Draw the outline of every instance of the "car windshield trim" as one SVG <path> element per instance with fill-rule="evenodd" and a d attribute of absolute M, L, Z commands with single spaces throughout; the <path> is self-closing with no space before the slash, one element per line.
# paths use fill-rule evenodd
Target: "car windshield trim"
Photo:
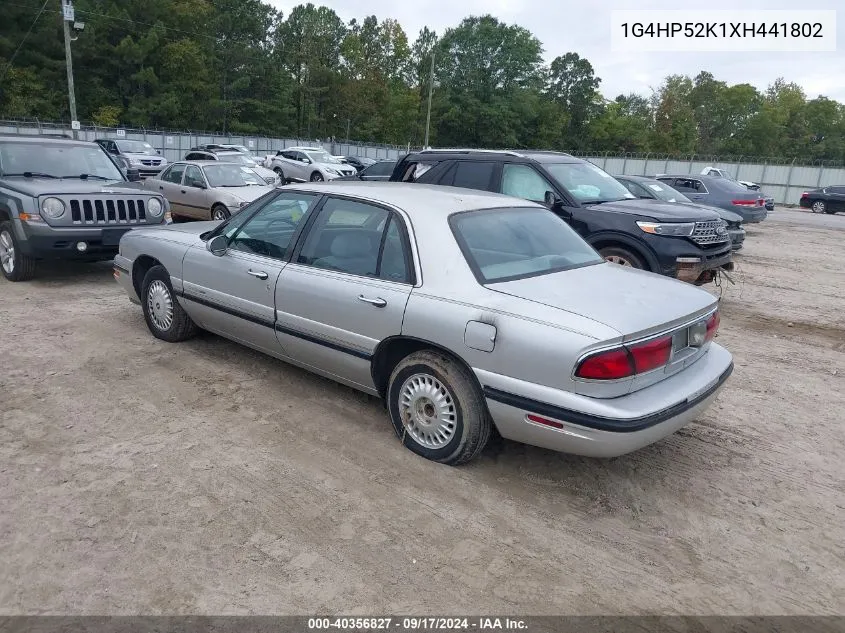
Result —
<path fill-rule="evenodd" d="M 604 259 L 557 215 L 545 208 L 544 207 L 500 207 L 462 211 L 451 214 L 448 218 L 449 226 L 466 262 L 480 285 L 485 286 L 552 274 L 603 263 Z M 530 229 L 524 227 L 527 214 L 533 214 L 542 219 L 547 219 L 551 222 L 546 229 L 559 229 L 560 233 L 550 239 L 555 246 L 564 247 L 564 241 L 568 240 L 572 247 L 571 253 L 548 253 L 481 267 L 477 256 L 483 251 L 493 254 L 494 250 L 471 247 L 460 224 L 468 218 L 495 215 L 520 214 L 519 221 L 512 224 L 510 228 L 519 226 L 524 233 L 531 233 Z M 564 258 L 575 255 L 575 261 L 545 266 L 540 268 L 496 276 L 485 274 L 484 268 L 488 269 L 508 263 L 526 263 L 530 260 L 546 260 L 550 262 L 554 258 Z M 533 236 L 539 240 L 541 235 L 545 238 L 551 236 L 551 231 L 533 231 Z M 514 256 L 521 254 L 500 250 L 497 254 Z M 544 245 L 537 243 L 530 248 Z M 501 229 L 495 232 L 504 234 Z"/>

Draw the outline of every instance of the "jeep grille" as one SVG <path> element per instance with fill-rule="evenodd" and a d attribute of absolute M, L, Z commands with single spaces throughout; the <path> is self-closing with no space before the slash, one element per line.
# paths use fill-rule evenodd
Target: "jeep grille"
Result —
<path fill-rule="evenodd" d="M 721 243 L 729 241 L 730 237 L 725 229 L 725 222 L 722 219 L 705 222 L 696 222 L 691 238 L 695 243 L 703 246 Z"/>
<path fill-rule="evenodd" d="M 72 223 L 77 225 L 137 224 L 147 222 L 145 199 L 104 197 L 96 198 L 70 199 L 69 204 Z"/>

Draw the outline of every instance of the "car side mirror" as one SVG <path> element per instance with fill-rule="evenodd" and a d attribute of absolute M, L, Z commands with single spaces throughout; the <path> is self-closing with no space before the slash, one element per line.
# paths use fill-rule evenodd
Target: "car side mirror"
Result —
<path fill-rule="evenodd" d="M 562 206 L 562 200 L 552 191 L 546 191 L 544 195 L 544 203 L 551 208 L 556 208 Z"/>
<path fill-rule="evenodd" d="M 126 170 L 126 174 L 127 180 L 133 182 L 137 182 L 141 180 L 140 171 L 137 169 L 130 168 Z"/>
<path fill-rule="evenodd" d="M 217 235 L 206 243 L 207 250 L 216 256 L 221 257 L 226 254 L 228 247 L 228 243 L 226 237 L 222 235 Z"/>
<path fill-rule="evenodd" d="M 190 182 L 190 186 L 201 189 L 205 189 L 207 188 L 205 184 L 205 183 L 202 182 L 197 180 L 193 180 Z"/>

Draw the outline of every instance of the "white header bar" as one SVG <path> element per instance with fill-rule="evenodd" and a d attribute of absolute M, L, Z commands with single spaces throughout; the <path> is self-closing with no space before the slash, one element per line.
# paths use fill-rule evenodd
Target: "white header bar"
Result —
<path fill-rule="evenodd" d="M 611 14 L 611 47 L 613 52 L 824 52 L 836 50 L 836 10 L 739 10 L 735 11 L 715 10 L 613 10 Z"/>

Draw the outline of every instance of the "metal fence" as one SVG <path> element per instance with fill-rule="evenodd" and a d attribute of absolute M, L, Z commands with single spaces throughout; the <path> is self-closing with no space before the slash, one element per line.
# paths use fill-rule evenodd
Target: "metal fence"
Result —
<path fill-rule="evenodd" d="M 736 179 L 759 183 L 766 194 L 772 196 L 778 204 L 797 204 L 803 191 L 829 185 L 845 185 L 845 167 L 825 161 L 803 161 L 799 159 L 757 158 L 750 159 L 692 155 L 679 157 L 662 154 L 622 154 L 581 152 L 576 154 L 596 164 L 612 174 L 627 175 L 655 175 L 660 173 L 699 174 L 704 167 L 712 166 L 728 170 Z M 258 155 L 274 153 L 280 149 L 299 145 L 320 146 L 334 155 L 344 155 L 383 159 L 396 159 L 412 148 L 408 146 L 382 145 L 348 142 L 241 135 L 226 135 L 210 132 L 176 131 L 101 127 L 91 125 L 82 127 L 77 133 L 82 140 L 94 140 L 99 138 L 143 140 L 149 143 L 170 161 L 182 159 L 187 151 L 198 145 L 218 143 L 243 145 Z M 37 120 L 0 120 L 0 134 L 71 134 L 70 123 L 42 122 Z"/>
<path fill-rule="evenodd" d="M 763 192 L 773 197 L 778 204 L 797 204 L 803 191 L 826 186 L 845 184 L 845 168 L 827 161 L 809 161 L 803 162 L 799 159 L 764 159 L 759 162 L 747 162 L 740 160 L 724 160 L 717 156 L 693 156 L 679 158 L 665 155 L 612 154 L 582 153 L 581 156 L 614 175 L 699 174 L 706 167 L 714 167 L 727 170 L 738 180 L 754 182 L 761 185 Z"/>

